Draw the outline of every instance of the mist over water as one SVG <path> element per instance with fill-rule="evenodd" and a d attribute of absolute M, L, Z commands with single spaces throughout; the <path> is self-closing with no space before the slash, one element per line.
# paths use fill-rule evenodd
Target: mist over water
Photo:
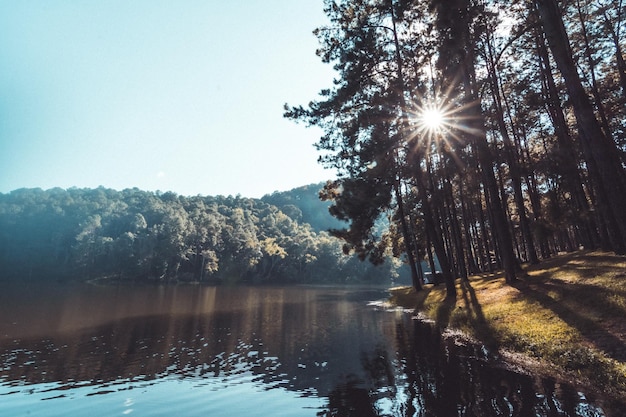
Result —
<path fill-rule="evenodd" d="M 0 415 L 87 415 L 91 416 L 130 415 L 240 416 L 247 415 L 322 416 L 607 416 L 618 415 L 620 404 L 610 403 L 591 393 L 581 393 L 573 387 L 553 379 L 518 374 L 490 363 L 483 349 L 446 338 L 429 325 L 412 319 L 407 312 L 386 310 L 369 302 L 387 297 L 385 290 L 373 288 L 151 286 L 98 286 L 86 284 L 67 284 L 54 287 L 24 286 L 9 289 L 0 295 Z"/>

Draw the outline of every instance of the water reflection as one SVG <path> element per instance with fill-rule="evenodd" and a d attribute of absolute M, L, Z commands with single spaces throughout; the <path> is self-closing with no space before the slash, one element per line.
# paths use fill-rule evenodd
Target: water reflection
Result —
<path fill-rule="evenodd" d="M 549 379 L 521 375 L 491 364 L 480 349 L 443 338 L 438 331 L 404 313 L 383 311 L 367 306 L 367 301 L 385 296 L 382 291 L 295 287 L 282 288 L 174 287 L 98 287 L 82 285 L 49 292 L 23 288 L 1 296 L 2 318 L 0 325 L 0 393 L 5 401 L 27 401 L 32 392 L 46 393 L 35 398 L 59 398 L 86 387 L 91 387 L 78 403 L 88 411 L 95 394 L 104 394 L 103 399 L 133 387 L 142 387 L 150 398 L 158 392 L 157 385 L 177 379 L 203 388 L 185 405 L 174 399 L 162 406 L 191 416 L 190 403 L 205 409 L 208 405 L 230 409 L 234 416 L 237 398 L 205 394 L 209 392 L 235 392 L 243 386 L 266 393 L 249 396 L 251 408 L 265 406 L 270 395 L 276 408 L 290 404 L 282 393 L 297 393 L 296 397 L 322 399 L 313 410 L 309 404 L 291 415 L 348 416 L 620 416 L 622 404 L 602 402 L 593 395 L 586 397 L 568 385 Z"/>

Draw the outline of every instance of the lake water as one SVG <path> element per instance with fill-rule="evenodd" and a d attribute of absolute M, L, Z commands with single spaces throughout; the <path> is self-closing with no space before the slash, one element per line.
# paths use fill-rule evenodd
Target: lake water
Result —
<path fill-rule="evenodd" d="M 105 286 L 85 284 L 61 284 L 46 286 L 32 284 L 3 290 L 0 296 L 0 416 L 304 416 L 320 417 L 335 416 L 623 416 L 620 405 L 603 402 L 596 395 L 581 392 L 554 379 L 514 373 L 487 360 L 483 349 L 444 337 L 429 325 L 413 319 L 410 313 L 385 309 L 375 302 L 387 297 L 385 290 L 370 288 L 292 287 Z"/>

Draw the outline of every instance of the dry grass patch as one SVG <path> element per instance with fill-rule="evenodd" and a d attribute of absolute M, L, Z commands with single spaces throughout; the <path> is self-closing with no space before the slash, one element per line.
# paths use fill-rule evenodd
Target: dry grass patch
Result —
<path fill-rule="evenodd" d="M 601 252 L 587 252 L 583 251 L 559 256 L 528 268 L 517 286 L 506 285 L 501 274 L 484 274 L 471 277 L 469 283 L 457 283 L 457 299 L 453 301 L 446 300 L 444 286 L 429 287 L 419 294 L 408 288 L 392 290 L 392 295 L 403 294 L 393 302 L 420 311 L 442 328 L 452 327 L 463 331 L 481 341 L 491 348 L 519 352 L 552 365 L 571 378 L 589 382 L 600 388 L 626 394 L 626 268 L 626 258 Z"/>

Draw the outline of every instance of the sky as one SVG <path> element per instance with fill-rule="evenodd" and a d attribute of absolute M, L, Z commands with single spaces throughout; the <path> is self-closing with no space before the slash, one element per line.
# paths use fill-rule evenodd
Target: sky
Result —
<path fill-rule="evenodd" d="M 20 188 L 89 187 L 102 186 L 119 190 L 134 187 L 150 191 L 172 191 L 182 195 L 240 195 L 254 198 L 335 177 L 317 163 L 318 153 L 313 145 L 323 132 L 283 118 L 283 104 L 304 105 L 317 98 L 319 91 L 332 85 L 333 71 L 314 54 L 319 43 L 311 31 L 327 23 L 322 0 L 104 0 L 0 0 L 0 194 Z"/>

